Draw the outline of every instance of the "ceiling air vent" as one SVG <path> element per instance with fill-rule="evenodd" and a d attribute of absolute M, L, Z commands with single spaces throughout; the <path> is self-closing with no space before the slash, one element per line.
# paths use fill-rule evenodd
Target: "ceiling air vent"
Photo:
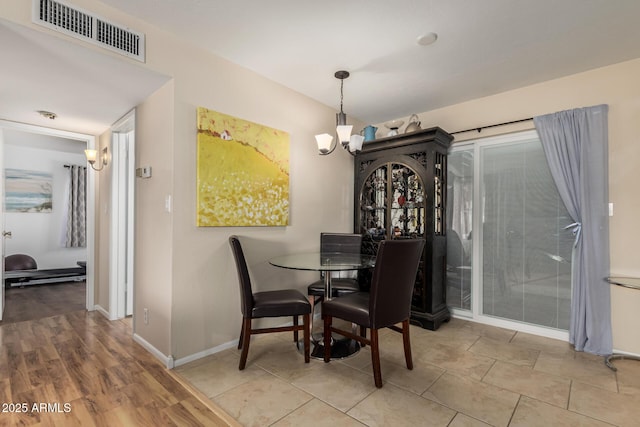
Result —
<path fill-rule="evenodd" d="M 33 12 L 32 21 L 37 24 L 91 43 L 140 61 L 145 62 L 144 50 L 145 42 L 144 34 L 133 31 L 127 28 L 108 21 L 96 15 L 59 1 L 49 0 L 33 0 Z"/>

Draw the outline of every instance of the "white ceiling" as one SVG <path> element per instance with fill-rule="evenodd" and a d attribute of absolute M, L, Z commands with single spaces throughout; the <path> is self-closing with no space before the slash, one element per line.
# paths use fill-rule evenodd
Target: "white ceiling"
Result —
<path fill-rule="evenodd" d="M 634 0 L 327 0 L 317 1 L 283 0 L 262 1 L 237 0 L 101 0 L 106 4 L 181 36 L 219 55 L 332 107 L 339 109 L 340 85 L 333 72 L 344 69 L 352 74 L 344 83 L 344 112 L 366 123 L 378 123 L 615 63 L 640 57 L 640 1 Z M 77 43 L 70 49 L 60 41 L 44 41 L 0 21 L 0 47 L 4 55 L 0 71 L 0 118 L 19 117 L 21 122 L 36 109 L 50 109 L 75 121 L 86 123 L 87 130 L 95 125 L 106 127 L 161 83 L 165 77 L 157 75 L 150 79 L 145 71 L 126 62 L 87 50 L 88 59 L 78 64 Z M 429 46 L 417 45 L 416 38 L 428 32 L 438 33 L 438 42 Z M 62 96 L 52 91 L 52 83 L 73 80 Z M 106 59 L 115 72 L 93 78 Z M 35 49 L 17 49 L 24 43 L 35 44 Z M 7 48 L 11 54 L 9 63 L 5 60 Z M 119 112 L 117 118 L 107 113 L 115 110 Z"/>
<path fill-rule="evenodd" d="M 7 120 L 74 132 L 96 135 L 105 131 L 116 121 L 167 81 L 168 77 L 147 70 L 141 66 L 110 55 L 103 54 L 87 48 L 80 43 L 71 42 L 0 19 L 0 119 Z M 45 110 L 58 114 L 54 120 L 40 116 L 37 110 Z"/>

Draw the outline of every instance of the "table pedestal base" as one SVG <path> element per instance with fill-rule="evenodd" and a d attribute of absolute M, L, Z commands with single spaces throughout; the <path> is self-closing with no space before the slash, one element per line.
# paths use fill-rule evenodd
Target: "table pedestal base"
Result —
<path fill-rule="evenodd" d="M 336 338 L 332 338 L 331 351 L 331 359 L 334 360 L 344 359 L 352 356 L 356 354 L 360 351 L 360 345 L 357 341 L 339 336 Z M 319 340 L 311 339 L 311 346 L 310 357 L 316 359 L 324 360 L 324 345 L 321 336 Z M 302 340 L 299 340 L 297 344 L 298 351 L 303 352 L 304 350 L 304 344 Z"/>

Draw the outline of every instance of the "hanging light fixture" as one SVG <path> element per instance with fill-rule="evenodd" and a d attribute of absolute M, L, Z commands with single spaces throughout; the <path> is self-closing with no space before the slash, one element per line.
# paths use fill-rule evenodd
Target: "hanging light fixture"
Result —
<path fill-rule="evenodd" d="M 344 80 L 350 76 L 349 71 L 340 70 L 333 75 L 340 80 L 340 112 L 336 114 L 336 131 L 337 139 L 345 149 L 347 149 L 352 155 L 361 150 L 364 137 L 360 135 L 351 135 L 353 125 L 348 125 L 346 115 L 343 110 L 343 88 Z M 327 133 L 315 136 L 320 155 L 327 155 L 334 151 L 337 145 L 337 141 L 333 143 L 334 137 Z"/>

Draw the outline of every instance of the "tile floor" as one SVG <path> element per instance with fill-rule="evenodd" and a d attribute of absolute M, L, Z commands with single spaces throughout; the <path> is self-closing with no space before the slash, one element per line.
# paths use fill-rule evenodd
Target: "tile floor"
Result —
<path fill-rule="evenodd" d="M 183 377 L 244 426 L 298 426 L 312 424 L 318 426 L 498 426 L 640 426 L 640 361 L 616 360 L 617 373 L 605 367 L 602 357 L 576 352 L 564 342 L 453 318 L 434 332 L 412 326 L 411 333 L 414 367 L 411 372 L 405 368 L 401 334 L 389 330 L 381 331 L 381 344 L 383 388 L 376 389 L 373 382 L 369 349 L 365 348 L 353 357 L 325 364 L 319 359 L 305 365 L 302 355 L 296 350 L 290 333 L 258 335 L 251 343 L 246 370 L 238 371 L 239 351 L 230 349 L 176 368 L 174 372 Z"/>

